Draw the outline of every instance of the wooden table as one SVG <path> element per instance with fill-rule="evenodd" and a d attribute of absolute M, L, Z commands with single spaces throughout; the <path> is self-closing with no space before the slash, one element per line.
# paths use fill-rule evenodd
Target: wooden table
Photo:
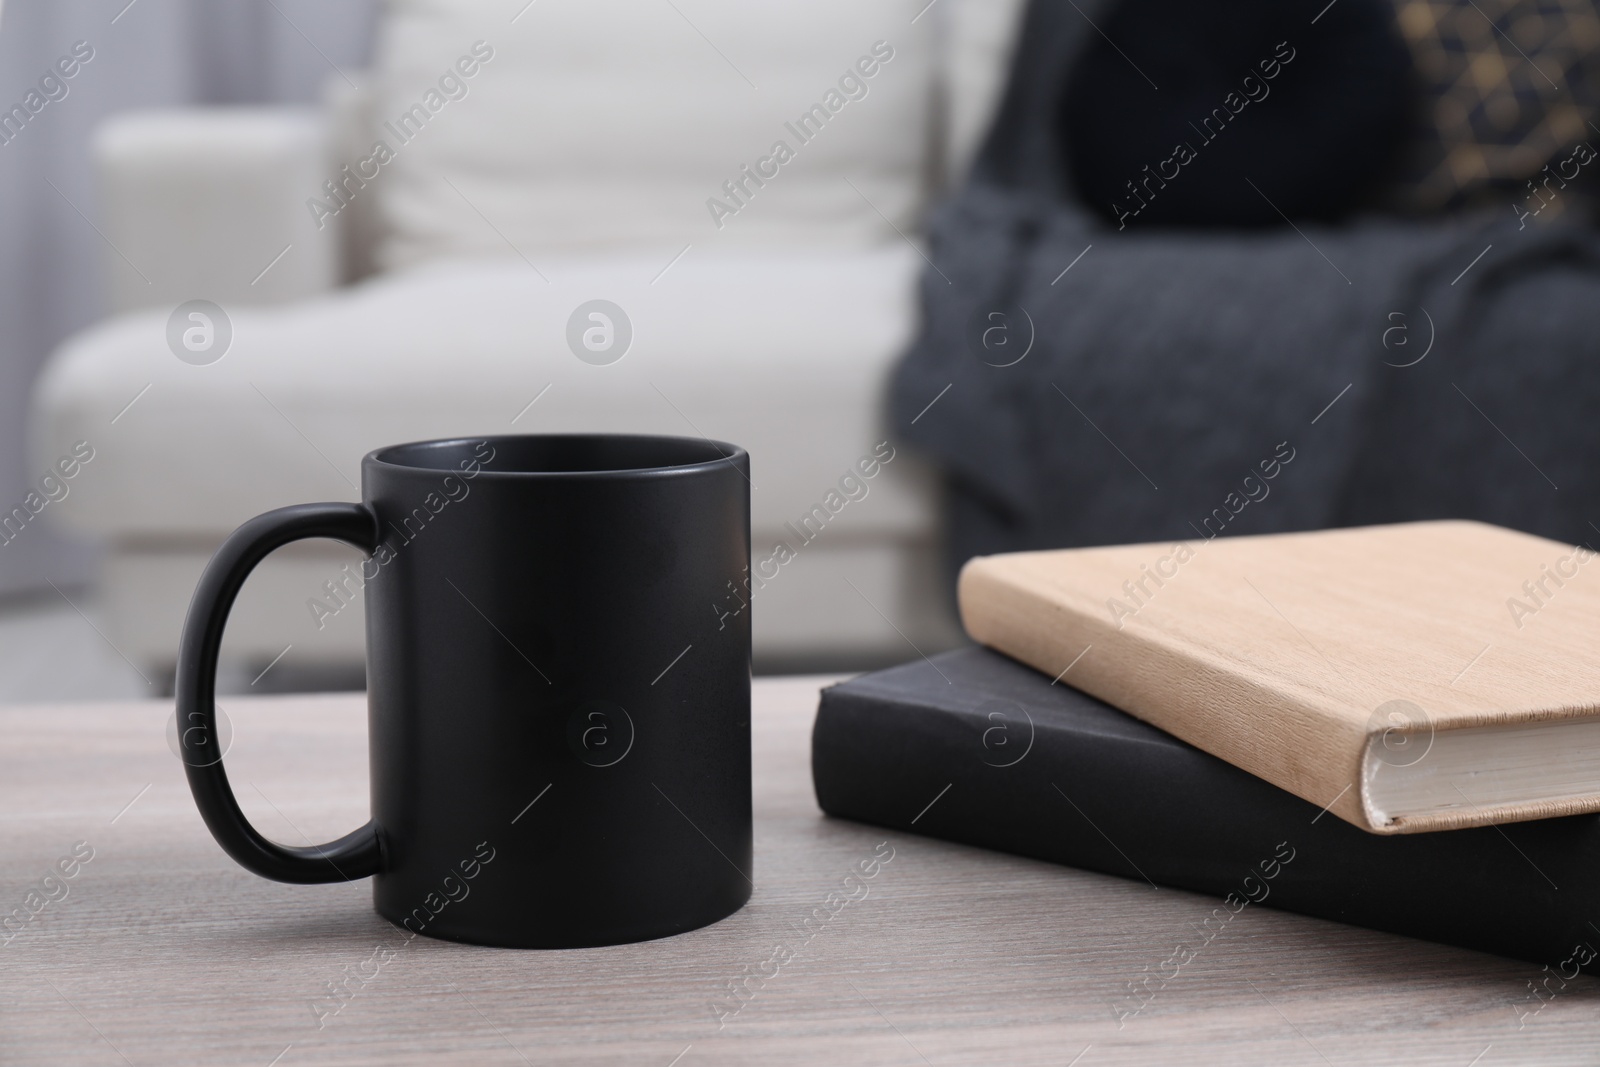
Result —
<path fill-rule="evenodd" d="M 1145 966 L 1154 969 L 1215 905 L 1209 898 L 823 818 L 810 791 L 808 735 L 819 679 L 758 681 L 755 724 L 756 893 L 745 910 L 714 927 L 642 945 L 564 952 L 490 950 L 417 938 L 374 967 L 398 932 L 372 913 L 367 885 L 283 886 L 251 876 L 229 861 L 204 831 L 163 731 L 173 713 L 166 702 L 0 709 L 0 913 L 60 893 L 0 947 L 0 1063 L 68 1065 L 395 1063 L 704 1065 L 709 1064 L 1101 1065 L 1106 1064 L 1476 1064 L 1600 1062 L 1600 982 L 1578 978 L 1548 1004 L 1527 999 L 1538 967 L 1251 907 L 1120 1030 L 1111 1008 Z M 243 807 L 264 831 L 292 843 L 342 834 L 366 818 L 364 706 L 358 695 L 226 700 L 236 734 L 228 765 Z M 798 924 L 886 841 L 893 854 L 859 898 L 806 938 Z M 74 877 L 42 884 L 65 857 Z M 729 1002 L 728 983 L 742 981 L 745 997 Z"/>

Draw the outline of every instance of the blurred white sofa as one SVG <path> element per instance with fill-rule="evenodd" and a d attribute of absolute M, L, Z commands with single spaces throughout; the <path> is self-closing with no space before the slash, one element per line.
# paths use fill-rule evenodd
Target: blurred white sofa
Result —
<path fill-rule="evenodd" d="M 180 624 L 199 571 L 224 534 L 256 512 L 299 501 L 356 498 L 360 456 L 381 444 L 431 437 L 512 432 L 623 431 L 704 435 L 743 444 L 752 453 L 754 546 L 758 558 L 887 435 L 881 399 L 887 371 L 913 332 L 921 254 L 913 245 L 925 207 L 964 167 L 1001 87 L 1019 0 L 766 0 L 390 0 L 370 72 L 339 72 L 324 110 L 195 110 L 129 114 L 106 125 L 96 142 L 114 317 L 69 339 L 51 358 L 33 399 L 36 466 L 87 440 L 95 453 L 51 516 L 108 548 L 100 586 L 112 644 L 157 669 L 173 661 Z M 753 614 L 758 665 L 854 663 L 931 651 L 956 639 L 938 579 L 935 477 L 903 449 L 760 594 Z M 279 552 L 252 579 L 233 617 L 224 654 L 262 666 L 287 649 L 300 665 L 360 662 L 360 612 L 341 612 L 319 629 L 308 604 L 352 557 L 342 546 L 312 542 Z M 633 337 L 619 361 L 569 345 L 569 318 L 596 298 L 621 307 Z"/>

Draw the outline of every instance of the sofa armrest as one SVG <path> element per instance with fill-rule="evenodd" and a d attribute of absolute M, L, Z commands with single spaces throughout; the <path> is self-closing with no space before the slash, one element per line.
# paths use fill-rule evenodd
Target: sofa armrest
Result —
<path fill-rule="evenodd" d="M 306 205 L 309 198 L 327 199 L 322 184 L 336 176 L 330 163 L 328 124 L 318 111 L 273 108 L 194 108 L 124 113 L 108 120 L 95 132 L 93 155 L 103 198 L 110 292 L 114 311 L 177 305 L 192 299 L 209 299 L 222 305 L 288 302 L 333 288 L 340 278 L 342 229 L 336 216 L 318 221 Z"/>
<path fill-rule="evenodd" d="M 378 126 L 375 95 L 369 79 L 358 74 L 354 81 L 341 77 L 329 78 L 323 93 L 324 112 L 327 116 L 330 170 L 339 171 L 345 164 L 354 167 L 372 154 Z M 380 215 L 377 196 L 369 192 L 351 198 L 339 214 L 338 222 L 342 228 L 340 243 L 342 259 L 341 280 L 347 284 L 360 280 L 376 272 L 375 252 L 381 233 Z"/>

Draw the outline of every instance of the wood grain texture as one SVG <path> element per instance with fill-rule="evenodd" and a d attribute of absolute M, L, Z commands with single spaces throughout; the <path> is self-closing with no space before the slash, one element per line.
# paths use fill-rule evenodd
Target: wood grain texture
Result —
<path fill-rule="evenodd" d="M 637 946 L 554 952 L 483 949 L 420 938 L 405 945 L 319 1029 L 311 1006 L 344 974 L 402 936 L 372 913 L 366 885 L 286 887 L 239 870 L 206 835 L 163 731 L 172 712 L 167 703 L 0 708 L 0 915 L 17 905 L 79 840 L 95 849 L 68 889 L 0 949 L 0 1064 L 54 1065 L 561 1064 L 700 1067 L 707 1064 L 1098 1065 L 1121 1064 L 1562 1064 L 1594 1063 L 1600 1043 L 1600 981 L 1576 978 L 1547 1001 L 1533 1000 L 1526 983 L 1546 977 L 1530 965 L 1249 907 L 1119 1030 L 1112 1006 L 1195 932 L 1216 900 L 826 818 L 817 811 L 809 783 L 809 735 L 819 680 L 758 681 L 755 701 L 756 893 L 747 909 L 708 929 Z M 243 806 L 264 830 L 287 841 L 328 838 L 366 818 L 365 711 L 359 696 L 229 700 L 235 740 L 227 762 Z M 797 929 L 884 840 L 895 853 L 857 898 L 807 939 Z M 761 974 L 776 945 L 792 953 L 720 1029 L 712 1007 L 743 974 Z M 906 797 L 913 813 L 934 798 Z M 961 804 L 954 789 L 936 803 Z"/>
<path fill-rule="evenodd" d="M 1574 547 L 1480 523 L 1451 521 L 1190 542 L 1008 554 L 972 560 L 963 571 L 959 590 L 963 621 L 972 637 L 1054 676 L 1072 665 L 1066 681 L 1374 833 L 1419 832 L 1600 810 L 1600 795 L 1484 808 L 1464 800 L 1455 810 L 1378 824 L 1367 802 L 1363 759 L 1370 739 L 1388 724 L 1374 715 L 1388 701 L 1407 700 L 1423 711 L 1419 732 L 1595 716 L 1600 710 L 1600 566 L 1593 552 L 1576 553 Z M 1573 574 L 1550 581 L 1545 571 L 1559 566 Z M 1545 594 L 1529 594 L 1523 583 L 1542 583 Z M 1508 606 L 1514 599 L 1534 608 L 1524 613 Z"/>

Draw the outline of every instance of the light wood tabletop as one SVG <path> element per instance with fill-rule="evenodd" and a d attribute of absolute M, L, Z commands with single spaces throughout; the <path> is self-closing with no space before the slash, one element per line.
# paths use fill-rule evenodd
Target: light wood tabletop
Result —
<path fill-rule="evenodd" d="M 1216 905 L 1210 898 L 827 818 L 817 810 L 809 776 L 809 733 L 821 679 L 758 680 L 755 692 L 755 893 L 747 908 L 713 927 L 645 944 L 581 951 L 500 951 L 407 936 L 372 913 L 368 885 L 286 886 L 238 869 L 207 836 L 167 739 L 170 703 L 0 708 L 0 916 L 12 915 L 0 937 L 0 1063 L 70 1065 L 405 1063 L 676 1065 L 753 1064 L 1053 1065 L 1152 1064 L 1591 1064 L 1600 1062 L 1600 981 L 1579 977 L 1545 1000 L 1530 995 L 1539 967 L 1254 907 L 1241 914 L 1136 1015 L 1117 1024 L 1131 982 L 1156 969 Z M 235 733 L 227 765 L 243 808 L 262 830 L 290 844 L 332 838 L 367 818 L 364 699 L 344 695 L 224 700 Z M 845 883 L 865 860 L 873 876 Z"/>

